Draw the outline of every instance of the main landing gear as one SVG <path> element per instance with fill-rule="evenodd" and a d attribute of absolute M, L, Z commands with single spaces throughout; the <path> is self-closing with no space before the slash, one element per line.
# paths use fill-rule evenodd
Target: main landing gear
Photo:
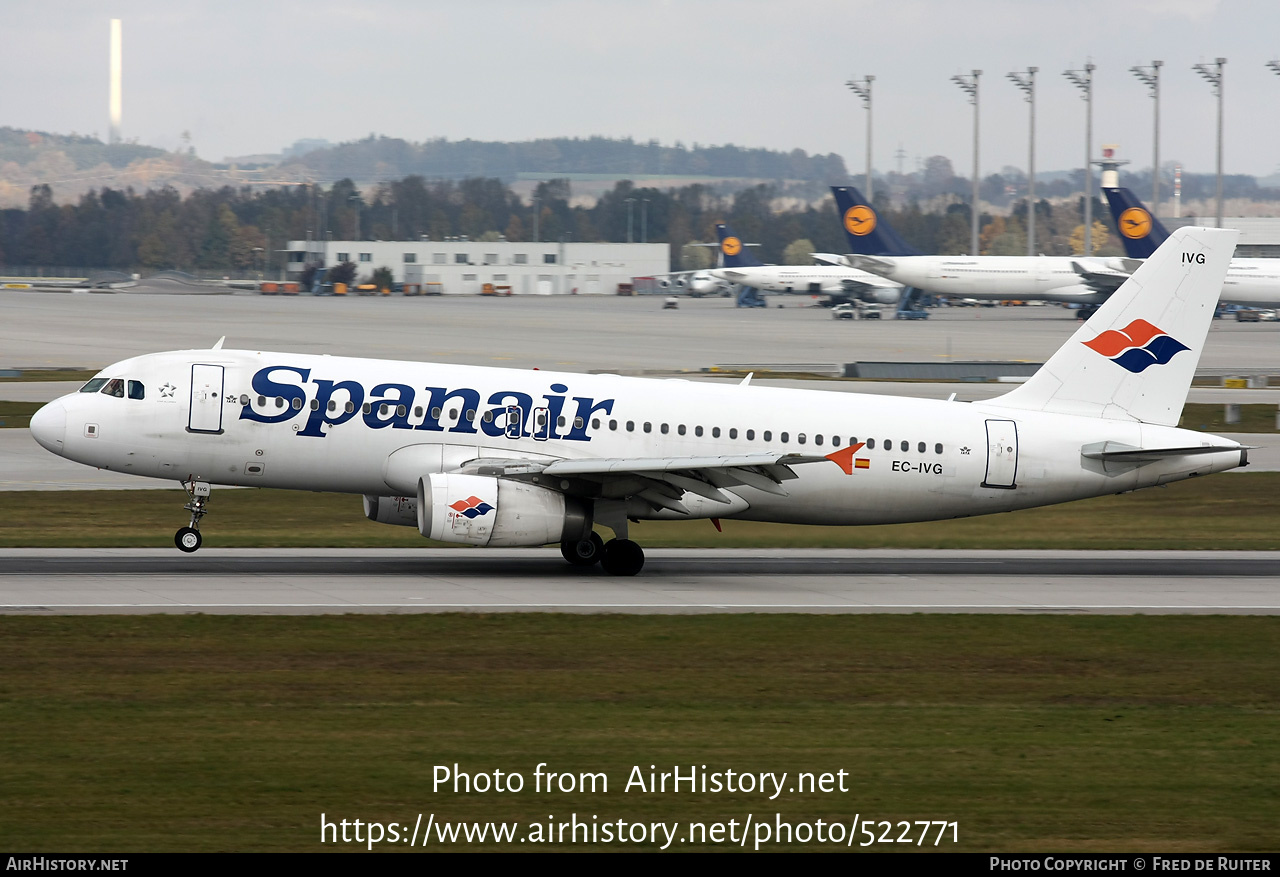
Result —
<path fill-rule="evenodd" d="M 190 500 L 183 508 L 191 512 L 191 520 L 190 525 L 179 529 L 176 533 L 174 539 L 177 548 L 186 553 L 193 553 L 202 546 L 202 537 L 199 531 L 199 522 L 208 511 L 207 506 L 212 492 L 208 482 L 193 481 L 182 481 L 182 485 Z"/>
<path fill-rule="evenodd" d="M 606 543 L 597 533 L 593 532 L 586 539 L 565 541 L 561 543 L 561 552 L 565 559 L 575 566 L 588 567 L 598 563 L 609 574 L 623 576 L 633 576 L 640 572 L 644 563 L 644 556 L 641 547 L 633 541 L 623 538 L 615 538 Z"/>

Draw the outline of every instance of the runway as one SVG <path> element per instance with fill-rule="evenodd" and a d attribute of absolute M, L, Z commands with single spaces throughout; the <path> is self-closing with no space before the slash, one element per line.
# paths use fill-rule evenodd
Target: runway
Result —
<path fill-rule="evenodd" d="M 0 613 L 37 615 L 190 613 L 287 615 L 357 613 L 554 611 L 584 613 L 671 614 L 722 612 L 890 613 L 939 612 L 1029 614 L 1280 614 L 1280 563 L 1271 552 L 1108 552 L 924 550 L 650 550 L 644 572 L 631 579 L 568 567 L 554 550 L 213 549 L 187 556 L 172 550 L 138 549 L 0 549 Z"/>

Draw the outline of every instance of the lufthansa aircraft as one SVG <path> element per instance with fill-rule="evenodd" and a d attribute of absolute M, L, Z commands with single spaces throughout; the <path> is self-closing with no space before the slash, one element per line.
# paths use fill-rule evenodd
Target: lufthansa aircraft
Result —
<path fill-rule="evenodd" d="M 1156 217 L 1148 211 L 1132 191 L 1126 188 L 1102 188 L 1127 255 L 1133 259 L 1146 259 L 1168 238 L 1169 233 Z M 1228 268 L 1220 299 L 1226 303 L 1273 307 L 1280 306 L 1280 258 L 1233 258 Z"/>
<path fill-rule="evenodd" d="M 746 252 L 740 238 L 725 224 L 717 224 L 716 229 L 720 242 L 723 267 L 713 273 L 730 282 L 757 288 L 762 291 L 795 294 L 828 294 L 840 297 L 855 296 L 863 300 L 889 304 L 898 303 L 902 290 L 901 285 L 873 274 L 845 266 L 833 266 L 829 264 L 801 266 L 789 265 L 764 265 Z"/>
<path fill-rule="evenodd" d="M 852 266 L 929 293 L 974 298 L 1040 300 L 1096 305 L 1106 300 L 1128 277 L 1124 259 L 1040 256 L 1032 257 L 1007 256 L 879 255 L 856 247 L 847 258 Z M 842 187 L 850 199 L 843 202 L 837 192 L 837 202 L 847 229 L 851 224 L 894 233 L 854 187 Z"/>
<path fill-rule="evenodd" d="M 183 482 L 192 521 L 174 536 L 179 549 L 196 551 L 213 484 L 364 494 L 364 513 L 376 522 L 417 526 L 424 538 L 476 546 L 534 546 L 558 542 L 570 564 L 601 564 L 611 574 L 634 575 L 644 565 L 642 548 L 628 538 L 628 522 L 643 519 L 733 518 L 790 523 L 853 525 L 935 520 L 1014 510 L 1133 490 L 1247 465 L 1247 447 L 1232 440 L 1176 428 L 1238 235 L 1233 230 L 1179 229 L 1030 380 L 997 399 L 973 403 L 751 386 L 549 372 L 214 348 L 144 355 L 113 364 L 76 392 L 43 406 L 30 421 L 32 437 L 51 452 L 94 467 Z M 611 529 L 617 538 L 603 544 L 592 524 Z"/>

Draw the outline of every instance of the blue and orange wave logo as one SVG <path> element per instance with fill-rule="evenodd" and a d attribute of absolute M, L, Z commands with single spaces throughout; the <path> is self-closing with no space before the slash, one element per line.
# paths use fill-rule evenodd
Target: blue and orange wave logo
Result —
<path fill-rule="evenodd" d="M 1121 330 L 1108 330 L 1084 344 L 1132 373 L 1141 373 L 1150 366 L 1167 364 L 1177 353 L 1190 349 L 1154 325 L 1142 319 L 1137 319 Z"/>
<path fill-rule="evenodd" d="M 470 519 L 482 516 L 494 510 L 494 507 L 475 496 L 470 496 L 468 499 L 456 501 L 448 506 L 459 514 Z"/>

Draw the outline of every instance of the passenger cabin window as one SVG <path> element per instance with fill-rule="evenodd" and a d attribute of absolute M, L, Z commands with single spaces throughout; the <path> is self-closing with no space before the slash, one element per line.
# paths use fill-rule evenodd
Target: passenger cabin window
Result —
<path fill-rule="evenodd" d="M 869 438 L 866 443 L 866 449 L 874 450 L 876 446 L 876 442 L 874 438 Z"/>
<path fill-rule="evenodd" d="M 82 393 L 94 393 L 99 391 L 107 383 L 107 379 L 101 378 L 94 378 L 87 382 L 79 391 Z"/>

